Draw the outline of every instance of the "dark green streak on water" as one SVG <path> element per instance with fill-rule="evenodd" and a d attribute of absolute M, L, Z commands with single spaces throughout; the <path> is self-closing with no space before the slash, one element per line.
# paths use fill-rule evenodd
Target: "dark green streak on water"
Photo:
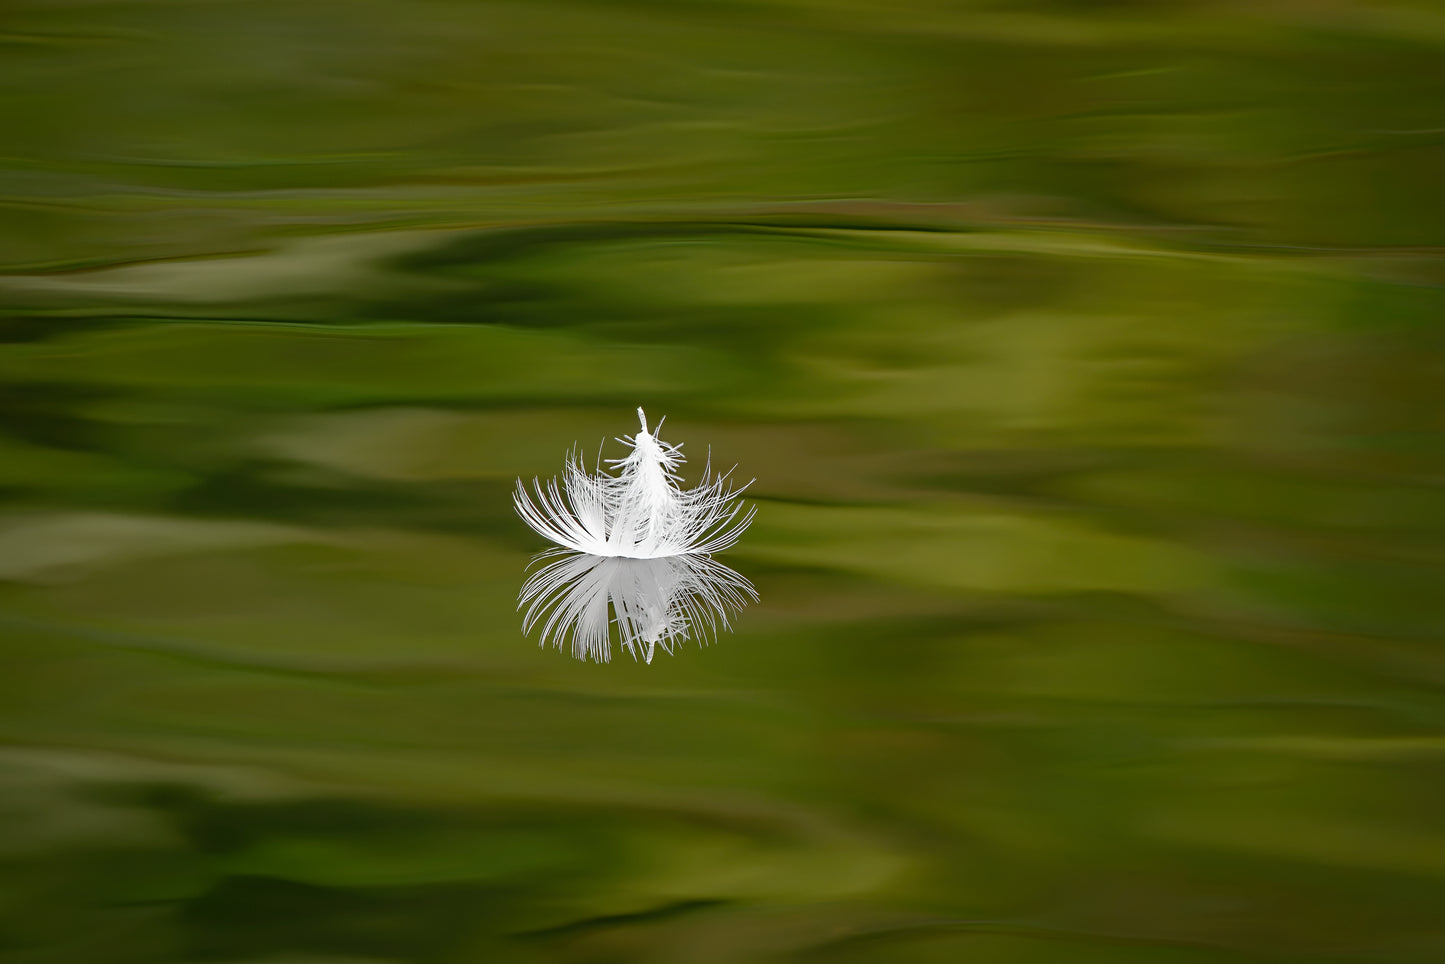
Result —
<path fill-rule="evenodd" d="M 597 2 L 35 2 L 7 5 L 0 48 L 0 946 L 6 962 L 484 962 L 1422 962 L 1444 960 L 1445 587 L 1445 12 L 1425 0 L 1382 3 Z M 653 662 L 582 665 L 521 637 L 514 599 L 537 540 L 511 513 L 512 480 L 556 472 L 566 449 L 630 431 L 639 403 L 691 452 L 757 477 L 758 523 L 728 558 L 763 594 L 718 645 Z"/>

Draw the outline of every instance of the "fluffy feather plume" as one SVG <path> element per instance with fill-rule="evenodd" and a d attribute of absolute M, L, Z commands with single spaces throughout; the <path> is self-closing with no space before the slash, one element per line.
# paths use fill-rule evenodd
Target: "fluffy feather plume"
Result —
<path fill-rule="evenodd" d="M 517 512 L 532 529 L 559 546 L 594 556 L 651 559 L 684 554 L 710 554 L 732 546 L 752 520 L 755 510 L 738 500 L 746 485 L 732 489 L 728 472 L 715 476 L 709 461 L 697 486 L 683 490 L 677 470 L 684 461 L 680 445 L 666 443 L 648 430 L 645 414 L 639 407 L 640 430 L 634 437 L 617 439 L 632 449 L 626 457 L 606 461 L 616 468 L 614 475 L 600 469 L 590 473 L 575 450 L 566 460 L 561 482 L 533 480 L 534 497 L 519 478 L 514 498 Z"/>
<path fill-rule="evenodd" d="M 671 654 L 678 641 L 691 638 L 705 645 L 721 630 L 729 629 L 729 616 L 758 598 L 753 587 L 744 576 L 705 555 L 687 554 L 648 559 L 637 559 L 559 552 L 557 557 L 531 576 L 523 587 L 519 606 L 528 606 L 523 624 L 524 633 L 541 623 L 541 643 L 560 647 L 570 638 L 573 656 L 605 663 L 611 656 L 611 626 L 616 623 L 621 648 L 650 664 L 658 646 Z M 609 620 L 609 604 L 616 617 Z"/>

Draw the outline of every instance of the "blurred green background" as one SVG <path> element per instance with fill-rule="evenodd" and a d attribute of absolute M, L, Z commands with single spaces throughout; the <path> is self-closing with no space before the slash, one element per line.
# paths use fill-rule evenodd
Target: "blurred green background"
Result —
<path fill-rule="evenodd" d="M 419 0 L 14 0 L 0 17 L 0 950 L 7 964 L 174 962 L 1134 962 L 1445 961 L 1445 490 L 1445 8 L 1434 2 L 948 2 L 937 0 L 704 0 L 504 3 Z M 538 540 L 512 514 L 513 479 L 555 473 L 567 448 L 631 431 L 635 405 L 668 417 L 669 438 L 753 477 L 759 521 L 726 560 L 763 595 L 719 644 L 641 663 L 582 664 L 523 637 L 514 599 Z"/>

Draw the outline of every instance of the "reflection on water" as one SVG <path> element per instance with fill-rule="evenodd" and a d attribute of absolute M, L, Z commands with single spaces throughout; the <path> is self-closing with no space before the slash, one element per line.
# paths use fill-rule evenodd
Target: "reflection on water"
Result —
<path fill-rule="evenodd" d="M 1433 1 L 1132 4 L 759 0 L 744 3 L 22 2 L 7 4 L 0 61 L 7 112 L 0 194 L 0 945 L 15 962 L 891 961 L 1434 961 L 1445 957 L 1444 636 L 1445 529 L 1442 19 Z M 607 605 L 639 660 L 567 660 L 518 638 L 517 584 L 540 540 L 512 512 L 512 480 L 551 474 L 565 445 L 608 437 L 639 403 L 756 477 L 757 522 L 725 558 L 739 574 L 559 558 L 532 598 L 542 632 L 596 656 Z M 733 603 L 759 588 L 725 645 L 696 648 L 711 593 Z"/>
<path fill-rule="evenodd" d="M 737 572 L 703 554 L 689 553 L 642 559 L 565 552 L 548 561 L 523 584 L 520 604 L 527 607 L 523 625 L 524 633 L 540 623 L 543 646 L 549 641 L 560 648 L 570 637 L 572 655 L 581 660 L 609 661 L 612 624 L 616 626 L 620 647 L 650 665 L 658 645 L 671 654 L 676 643 L 690 639 L 704 645 L 717 635 L 719 628 L 729 630 L 729 617 L 758 597 L 751 583 Z"/>

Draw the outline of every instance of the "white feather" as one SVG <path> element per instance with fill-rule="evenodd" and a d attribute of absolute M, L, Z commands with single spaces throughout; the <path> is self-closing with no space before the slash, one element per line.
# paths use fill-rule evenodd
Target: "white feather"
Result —
<path fill-rule="evenodd" d="M 687 554 L 647 559 L 607 557 L 554 550 L 550 561 L 527 580 L 521 592 L 519 607 L 528 606 L 522 627 L 525 633 L 541 622 L 541 644 L 561 647 L 569 637 L 574 657 L 605 662 L 611 658 L 611 625 L 616 624 L 619 643 L 631 655 L 650 663 L 658 645 L 671 654 L 677 641 L 692 638 L 704 645 L 729 626 L 729 616 L 758 598 L 752 584 L 739 573 L 705 555 Z M 609 620 L 609 605 L 616 618 Z"/>
<path fill-rule="evenodd" d="M 615 476 L 600 468 L 590 474 L 576 452 L 567 457 L 560 486 L 555 478 L 544 484 L 534 478 L 535 501 L 519 478 L 514 496 L 515 509 L 531 528 L 560 547 L 595 556 L 652 559 L 688 553 L 709 554 L 732 546 L 752 520 L 755 508 L 745 507 L 738 497 L 747 485 L 732 489 L 729 480 L 730 471 L 714 477 L 709 460 L 697 486 L 681 489 L 677 469 L 685 460 L 680 445 L 669 444 L 649 432 L 644 411 L 637 409 L 642 428 L 634 437 L 617 439 L 633 449 L 625 458 L 607 461 L 616 468 Z"/>

